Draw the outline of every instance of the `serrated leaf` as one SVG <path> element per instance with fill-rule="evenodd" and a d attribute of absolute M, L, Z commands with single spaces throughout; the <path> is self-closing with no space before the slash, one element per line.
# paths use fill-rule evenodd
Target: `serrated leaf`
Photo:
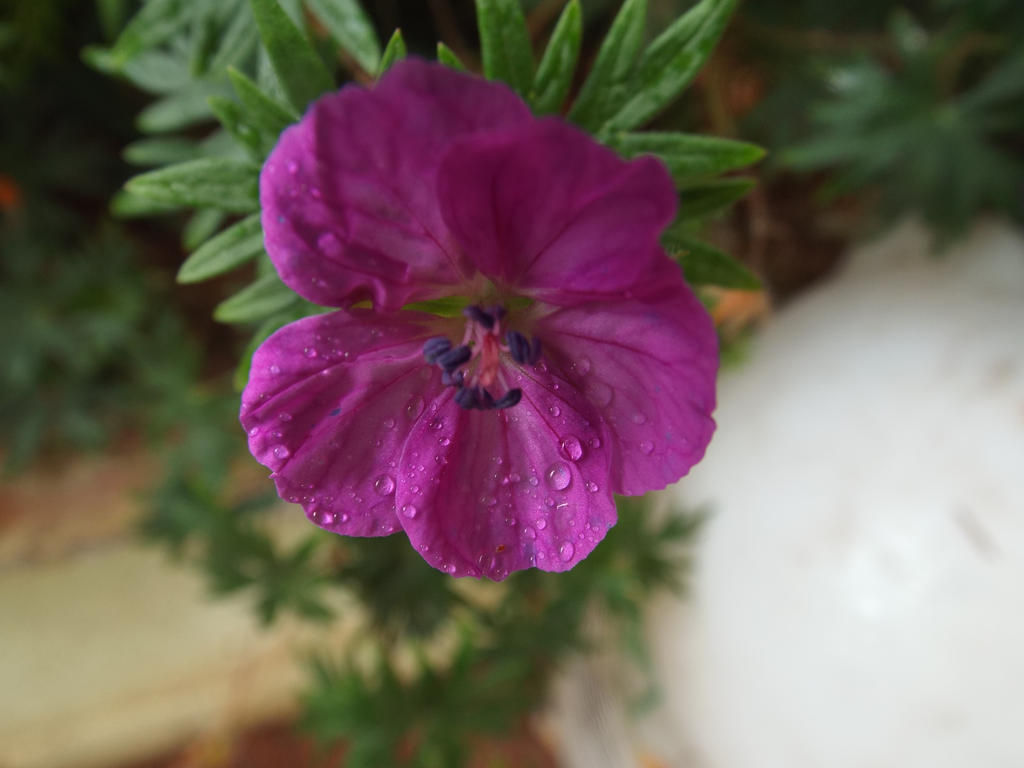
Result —
<path fill-rule="evenodd" d="M 264 149 L 268 151 L 276 142 L 281 132 L 289 125 L 298 120 L 298 115 L 290 110 L 262 91 L 259 86 L 244 74 L 233 68 L 228 68 L 228 75 L 248 118 L 264 135 Z"/>
<path fill-rule="evenodd" d="M 122 156 L 126 162 L 134 165 L 151 167 L 168 165 L 195 159 L 202 155 L 203 150 L 200 145 L 193 141 L 183 138 L 169 137 L 146 139 L 140 140 L 126 146 L 122 152 Z"/>
<path fill-rule="evenodd" d="M 304 112 L 307 105 L 323 93 L 335 89 L 333 79 L 316 51 L 305 36 L 281 7 L 276 0 L 250 0 L 253 13 L 262 42 L 285 95 L 291 105 L 300 113 Z"/>
<path fill-rule="evenodd" d="M 680 94 L 696 75 L 720 37 L 736 5 L 738 0 L 702 0 L 655 39 L 643 53 L 630 80 L 628 101 L 601 127 L 603 131 L 629 130 L 652 118 Z"/>
<path fill-rule="evenodd" d="M 189 20 L 188 8 L 191 0 L 149 0 L 126 26 L 110 51 L 111 57 L 116 66 L 123 63 L 141 51 L 152 48 L 167 39 L 187 24 Z"/>
<path fill-rule="evenodd" d="M 389 40 L 381 59 L 378 77 L 382 75 L 396 62 L 406 57 L 407 53 L 407 48 L 402 34 L 401 29 L 396 29 Z"/>
<path fill-rule="evenodd" d="M 214 209 L 202 209 L 195 212 L 186 224 L 182 231 L 182 245 L 185 250 L 190 251 L 194 249 L 201 243 L 209 238 L 214 234 L 224 221 L 226 214 L 222 211 Z"/>
<path fill-rule="evenodd" d="M 758 290 L 762 286 L 757 277 L 745 266 L 730 255 L 708 244 L 671 229 L 662 236 L 662 242 L 669 251 L 675 253 L 683 269 L 687 282 L 693 285 L 711 285 L 726 288 L 742 290 Z"/>
<path fill-rule="evenodd" d="M 177 92 L 154 102 L 141 111 L 135 121 L 141 131 L 147 133 L 164 133 L 178 130 L 209 120 L 211 116 L 208 100 L 210 96 L 218 95 L 225 96 L 230 92 L 226 82 L 222 81 L 196 80 Z"/>
<path fill-rule="evenodd" d="M 218 73 L 230 66 L 240 65 L 249 58 L 258 45 L 259 37 L 248 2 L 237 3 L 237 8 L 233 13 L 230 24 L 220 37 L 220 42 L 217 50 L 213 55 L 210 62 L 210 68 L 212 72 Z"/>
<path fill-rule="evenodd" d="M 744 177 L 736 177 L 711 181 L 683 189 L 679 196 L 679 219 L 684 220 L 703 218 L 711 214 L 716 213 L 729 206 L 749 192 L 755 184 L 755 179 Z"/>
<path fill-rule="evenodd" d="M 125 190 L 120 190 L 111 198 L 110 207 L 111 214 L 119 218 L 131 218 L 158 215 L 178 210 L 184 206 L 178 204 L 155 200 L 137 195 Z"/>
<path fill-rule="evenodd" d="M 578 59 L 582 35 L 582 14 L 578 0 L 571 0 L 565 7 L 553 32 L 539 66 L 532 87 L 530 100 L 535 113 L 540 114 L 556 113 L 561 109 L 571 86 Z"/>
<path fill-rule="evenodd" d="M 263 236 L 259 214 L 254 214 L 238 222 L 209 240 L 196 250 L 182 265 L 176 278 L 179 283 L 191 283 L 200 282 L 229 271 L 253 259 L 263 251 Z"/>
<path fill-rule="evenodd" d="M 615 110 L 625 97 L 625 85 L 639 53 L 643 38 L 647 7 L 647 0 L 625 0 L 602 43 L 589 74 L 568 116 L 569 120 L 588 130 L 596 130 Z"/>
<path fill-rule="evenodd" d="M 247 213 L 258 208 L 258 166 L 249 162 L 226 158 L 205 158 L 190 161 L 140 175 L 129 180 L 124 187 L 132 194 L 170 205 L 217 208 L 225 211 Z"/>
<path fill-rule="evenodd" d="M 438 42 L 437 47 L 437 58 L 439 62 L 449 67 L 458 71 L 466 71 L 466 67 L 452 50 L 442 42 Z"/>
<path fill-rule="evenodd" d="M 715 137 L 678 133 L 645 132 L 617 134 L 609 138 L 609 145 L 628 159 L 645 154 L 655 155 L 665 163 L 677 184 L 686 183 L 710 177 L 755 163 L 766 154 L 762 148 L 750 143 Z"/>
<path fill-rule="evenodd" d="M 263 136 L 259 130 L 251 124 L 244 108 L 236 102 L 222 97 L 210 97 L 209 104 L 211 111 L 224 128 L 240 145 L 251 153 L 257 160 L 262 159 L 265 150 Z"/>
<path fill-rule="evenodd" d="M 124 62 L 118 71 L 121 75 L 140 88 L 151 93 L 170 94 L 186 86 L 191 78 L 188 68 L 179 59 L 157 50 L 141 53 Z"/>
<path fill-rule="evenodd" d="M 284 284 L 275 273 L 260 278 L 237 293 L 222 302 L 215 308 L 213 316 L 216 320 L 226 323 L 244 323 L 261 321 L 273 314 L 283 311 L 294 303 L 298 303 L 299 297 Z"/>
<path fill-rule="evenodd" d="M 373 26 L 358 0 L 306 0 L 309 6 L 335 40 L 358 64 L 367 73 L 375 73 L 379 66 L 381 55 L 380 42 Z"/>
<path fill-rule="evenodd" d="M 533 82 L 533 65 L 531 44 L 519 0 L 476 0 L 476 8 L 484 75 L 491 80 L 498 80 L 506 83 L 522 96 L 526 97 Z"/>

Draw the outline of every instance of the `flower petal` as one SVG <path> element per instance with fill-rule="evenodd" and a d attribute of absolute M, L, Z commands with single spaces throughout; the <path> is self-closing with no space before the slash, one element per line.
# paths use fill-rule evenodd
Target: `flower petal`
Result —
<path fill-rule="evenodd" d="M 662 164 L 650 156 L 626 162 L 576 128 L 550 118 L 505 131 L 469 137 L 454 143 L 443 161 L 438 178 L 443 217 L 463 249 L 486 276 L 515 287 L 516 291 L 557 304 L 570 304 L 598 294 L 619 293 L 646 279 L 661 231 L 675 217 L 676 197 L 671 178 Z"/>
<path fill-rule="evenodd" d="M 287 325 L 269 338 L 254 354 L 249 382 L 242 396 L 241 421 L 249 436 L 249 449 L 258 460 L 272 470 L 279 494 L 288 501 L 300 502 L 313 522 L 333 532 L 356 536 L 386 535 L 400 529 L 393 513 L 398 461 L 408 433 L 429 402 L 436 398 L 442 388 L 437 370 L 425 363 L 422 354 L 422 342 L 436 331 L 436 317 L 408 312 L 379 316 L 367 310 L 351 310 L 310 317 Z"/>
<path fill-rule="evenodd" d="M 401 523 L 414 546 L 430 564 L 455 576 L 482 576 L 500 581 L 513 571 L 535 566 L 546 571 L 564 571 L 587 556 L 617 519 L 608 481 L 609 458 L 603 426 L 584 400 L 566 382 L 534 368 L 514 383 L 524 391 L 520 404 L 500 411 L 469 411 L 458 408 L 447 393 L 433 404 L 437 410 L 414 427 L 400 462 L 400 479 L 396 499 Z"/>
<path fill-rule="evenodd" d="M 352 84 L 315 102 L 300 122 L 285 130 L 261 173 L 260 192 L 266 248 L 284 282 L 309 301 L 328 306 L 345 306 L 368 297 L 382 307 L 398 308 L 409 301 L 439 296 L 439 287 L 458 283 L 473 271 L 451 238 L 439 212 L 436 191 L 436 170 L 446 147 L 457 137 L 530 121 L 530 111 L 508 87 L 415 59 L 398 62 L 371 91 Z"/>
<path fill-rule="evenodd" d="M 660 287 L 634 299 L 616 299 L 561 309 L 538 321 L 535 331 L 544 341 L 546 358 L 581 390 L 606 421 L 615 454 L 612 471 L 614 492 L 632 495 L 664 487 L 684 475 L 703 455 L 714 430 L 715 380 L 718 363 L 716 332 L 707 313 L 680 276 L 678 268 L 669 263 L 670 269 L 658 271 Z"/>

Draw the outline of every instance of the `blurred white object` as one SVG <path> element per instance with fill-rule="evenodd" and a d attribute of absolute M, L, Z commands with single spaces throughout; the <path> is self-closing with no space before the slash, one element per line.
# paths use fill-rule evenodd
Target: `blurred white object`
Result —
<path fill-rule="evenodd" d="M 947 254 L 931 259 L 924 231 L 908 224 L 855 253 L 841 275 L 783 310 L 759 337 L 748 363 L 721 380 L 717 433 L 704 462 L 677 489 L 686 507 L 705 506 L 713 513 L 702 542 L 690 601 L 663 603 L 652 612 L 652 644 L 665 698 L 660 720 L 671 724 L 680 750 L 662 756 L 672 767 L 684 765 L 682 743 L 693 746 L 699 768 L 1021 768 L 1024 764 L 1024 240 L 1004 225 L 985 224 Z"/>

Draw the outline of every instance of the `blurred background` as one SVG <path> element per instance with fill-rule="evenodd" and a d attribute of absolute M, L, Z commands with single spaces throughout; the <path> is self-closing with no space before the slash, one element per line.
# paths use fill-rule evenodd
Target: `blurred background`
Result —
<path fill-rule="evenodd" d="M 202 283 L 175 280 L 184 258 L 229 221 L 217 210 L 169 211 L 123 191 L 124 180 L 149 167 L 227 152 L 210 107 L 232 93 L 226 66 L 253 59 L 257 37 L 245 3 L 177 0 L 147 21 L 130 0 L 6 0 L 0 10 L 0 382 L 0 768 L 213 768 L 221 766 L 385 766 L 765 768 L 1023 767 L 1024 593 L 1024 204 L 1024 5 L 1017 0 L 746 0 L 693 84 L 652 127 L 749 141 L 766 148 L 753 188 L 725 187 L 719 200 L 702 197 L 701 235 L 756 275 L 732 272 L 701 292 L 719 328 L 724 354 L 718 432 L 706 459 L 677 489 L 620 506 L 622 521 L 590 559 L 565 576 L 519 573 L 500 586 L 455 582 L 427 567 L 401 537 L 351 542 L 311 529 L 297 509 L 278 500 L 237 427 L 238 386 L 267 318 L 239 312 L 230 299 L 261 270 L 254 263 Z M 481 63 L 471 0 L 364 0 L 367 18 L 383 42 L 400 26 L 410 53 L 434 58 L 440 39 L 472 70 Z M 621 2 L 584 0 L 578 87 Z M 542 51 L 565 0 L 523 0 L 533 50 Z M 693 5 L 686 0 L 649 0 L 645 37 L 650 40 Z M 316 42 L 326 37 L 314 11 L 292 2 Z M 296 308 L 264 297 L 278 325 Z M 367 80 L 360 61 L 335 58 L 356 80 Z"/>

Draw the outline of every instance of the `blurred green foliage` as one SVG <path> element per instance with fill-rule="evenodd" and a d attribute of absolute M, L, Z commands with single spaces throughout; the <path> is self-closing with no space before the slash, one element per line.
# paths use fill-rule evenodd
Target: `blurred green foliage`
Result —
<path fill-rule="evenodd" d="M 750 59 L 757 59 L 770 81 L 766 95 L 744 124 L 753 137 L 780 149 L 774 161 L 781 167 L 802 172 L 828 171 L 821 193 L 826 200 L 856 192 L 873 203 L 872 208 L 881 224 L 912 212 L 923 217 L 941 246 L 961 234 L 978 214 L 991 211 L 1024 221 L 1024 5 L 1014 0 L 933 0 L 929 2 L 795 3 L 767 1 L 750 4 L 738 33 Z"/>

